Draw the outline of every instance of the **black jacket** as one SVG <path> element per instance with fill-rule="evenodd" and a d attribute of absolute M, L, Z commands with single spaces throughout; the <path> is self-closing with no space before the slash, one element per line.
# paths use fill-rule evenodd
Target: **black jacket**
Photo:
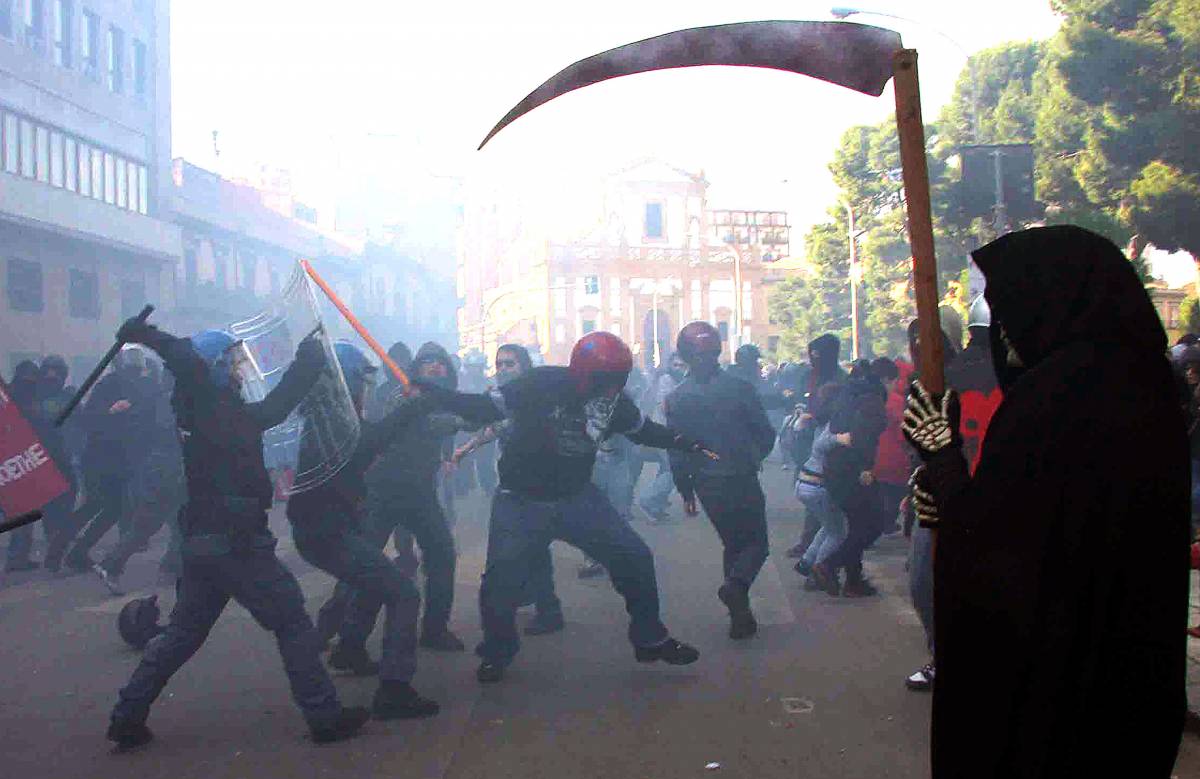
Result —
<path fill-rule="evenodd" d="M 155 415 L 154 383 L 147 377 L 115 370 L 105 376 L 95 385 L 81 411 L 79 421 L 86 434 L 86 442 L 82 457 L 82 466 L 85 471 L 115 478 L 129 478 L 144 461 L 149 453 L 145 442 L 152 434 Z M 108 413 L 115 402 L 127 400 L 131 406 L 123 412 Z"/>
<path fill-rule="evenodd" d="M 1162 326 L 1133 268 L 1113 243 L 1078 228 L 1054 227 L 1012 233 L 973 253 L 987 280 L 997 371 L 1005 396 L 993 418 L 973 477 L 958 449 L 943 450 L 928 463 L 939 514 L 935 576 L 937 682 L 933 700 L 932 765 L 935 779 L 1111 776 L 1169 778 L 1185 718 L 1185 637 L 1183 629 L 1188 600 L 1189 460 L 1182 415 L 1175 398 Z M 999 330 L 1003 329 L 1026 367 L 1009 367 Z"/>
<path fill-rule="evenodd" d="M 312 387 L 324 366 L 323 358 L 297 359 L 289 367 L 277 385 L 261 402 L 247 403 L 234 390 L 214 384 L 207 364 L 192 348 L 189 340 L 154 331 L 145 344 L 155 350 L 175 377 L 173 404 L 184 439 L 182 447 L 188 497 L 184 534 L 223 533 L 250 534 L 266 530 L 266 510 L 271 506 L 273 493 L 263 456 L 263 432 L 283 422 Z"/>
<path fill-rule="evenodd" d="M 684 498 L 693 496 L 695 481 L 716 477 L 756 475 L 762 461 L 770 452 L 774 444 L 775 431 L 768 419 L 758 396 L 751 386 L 731 373 L 719 371 L 711 376 L 703 378 L 690 376 L 666 398 L 666 419 L 668 427 L 689 439 L 703 441 L 708 448 L 716 452 L 720 459 L 713 460 L 703 454 L 677 451 L 670 454 L 672 472 L 677 488 Z"/>

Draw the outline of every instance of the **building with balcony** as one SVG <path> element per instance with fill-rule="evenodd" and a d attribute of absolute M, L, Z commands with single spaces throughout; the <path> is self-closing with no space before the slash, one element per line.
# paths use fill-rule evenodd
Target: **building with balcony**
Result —
<path fill-rule="evenodd" d="M 662 365 L 672 350 L 680 326 L 694 320 L 710 321 L 719 329 L 725 342 L 724 360 L 741 344 L 767 339 L 769 321 L 763 276 L 772 262 L 786 254 L 790 236 L 785 212 L 710 210 L 705 174 L 684 171 L 656 160 L 644 160 L 614 174 L 606 181 L 599 213 L 580 219 L 593 227 L 565 240 L 546 235 L 522 218 L 519 207 L 502 208 L 485 202 L 469 203 L 465 211 L 459 261 L 459 329 L 462 349 L 478 348 L 490 355 L 499 343 L 514 341 L 539 350 L 549 363 L 566 363 L 575 340 L 593 330 L 609 330 L 629 343 L 642 366 Z"/>
<path fill-rule="evenodd" d="M 0 367 L 6 374 L 18 360 L 50 353 L 63 354 L 78 379 L 112 342 L 112 335 L 122 319 L 140 309 L 150 299 L 168 310 L 174 305 L 174 269 L 182 254 L 180 229 L 171 222 L 169 24 L 168 0 L 0 0 L 0 333 Z"/>

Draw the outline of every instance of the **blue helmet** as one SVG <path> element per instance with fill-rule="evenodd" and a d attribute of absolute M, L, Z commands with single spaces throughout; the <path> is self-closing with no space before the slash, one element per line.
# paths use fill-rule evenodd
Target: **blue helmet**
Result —
<path fill-rule="evenodd" d="M 344 378 L 352 398 L 359 398 L 367 383 L 372 380 L 377 368 L 358 347 L 347 341 L 336 341 L 334 345 L 334 350 Z"/>
<path fill-rule="evenodd" d="M 193 349 L 209 367 L 213 381 L 219 386 L 228 387 L 231 383 L 231 364 L 229 360 L 223 360 L 231 347 L 240 342 L 228 333 L 218 330 L 205 330 L 193 335 L 190 339 Z"/>

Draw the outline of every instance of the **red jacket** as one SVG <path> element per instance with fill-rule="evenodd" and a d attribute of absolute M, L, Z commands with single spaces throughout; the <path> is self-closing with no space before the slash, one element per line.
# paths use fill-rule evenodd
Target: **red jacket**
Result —
<path fill-rule="evenodd" d="M 911 473 L 910 449 L 901 431 L 901 423 L 906 404 L 905 397 L 897 392 L 891 392 L 888 397 L 886 405 L 887 425 L 878 442 L 873 470 L 876 479 L 883 483 L 898 485 L 906 484 Z"/>

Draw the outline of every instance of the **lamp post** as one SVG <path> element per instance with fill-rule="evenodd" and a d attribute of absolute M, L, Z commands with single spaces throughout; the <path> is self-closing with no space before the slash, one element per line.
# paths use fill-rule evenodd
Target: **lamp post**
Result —
<path fill-rule="evenodd" d="M 845 205 L 848 221 L 849 257 L 849 274 L 851 290 L 852 360 L 859 360 L 860 350 L 858 303 L 858 287 L 862 279 L 862 269 L 858 262 L 857 249 L 857 241 L 855 213 L 852 205 L 847 201 Z"/>
<path fill-rule="evenodd" d="M 894 19 L 910 23 L 926 29 L 942 38 L 956 48 L 965 58 L 968 68 L 968 81 L 970 88 L 968 97 L 970 106 L 970 120 L 972 140 L 977 145 L 980 141 L 978 91 L 975 81 L 974 66 L 970 54 L 964 46 L 954 38 L 937 28 L 915 19 L 900 15 L 851 7 L 835 6 L 830 9 L 830 15 L 839 20 L 844 20 L 851 16 L 860 15 L 870 15 Z"/>

